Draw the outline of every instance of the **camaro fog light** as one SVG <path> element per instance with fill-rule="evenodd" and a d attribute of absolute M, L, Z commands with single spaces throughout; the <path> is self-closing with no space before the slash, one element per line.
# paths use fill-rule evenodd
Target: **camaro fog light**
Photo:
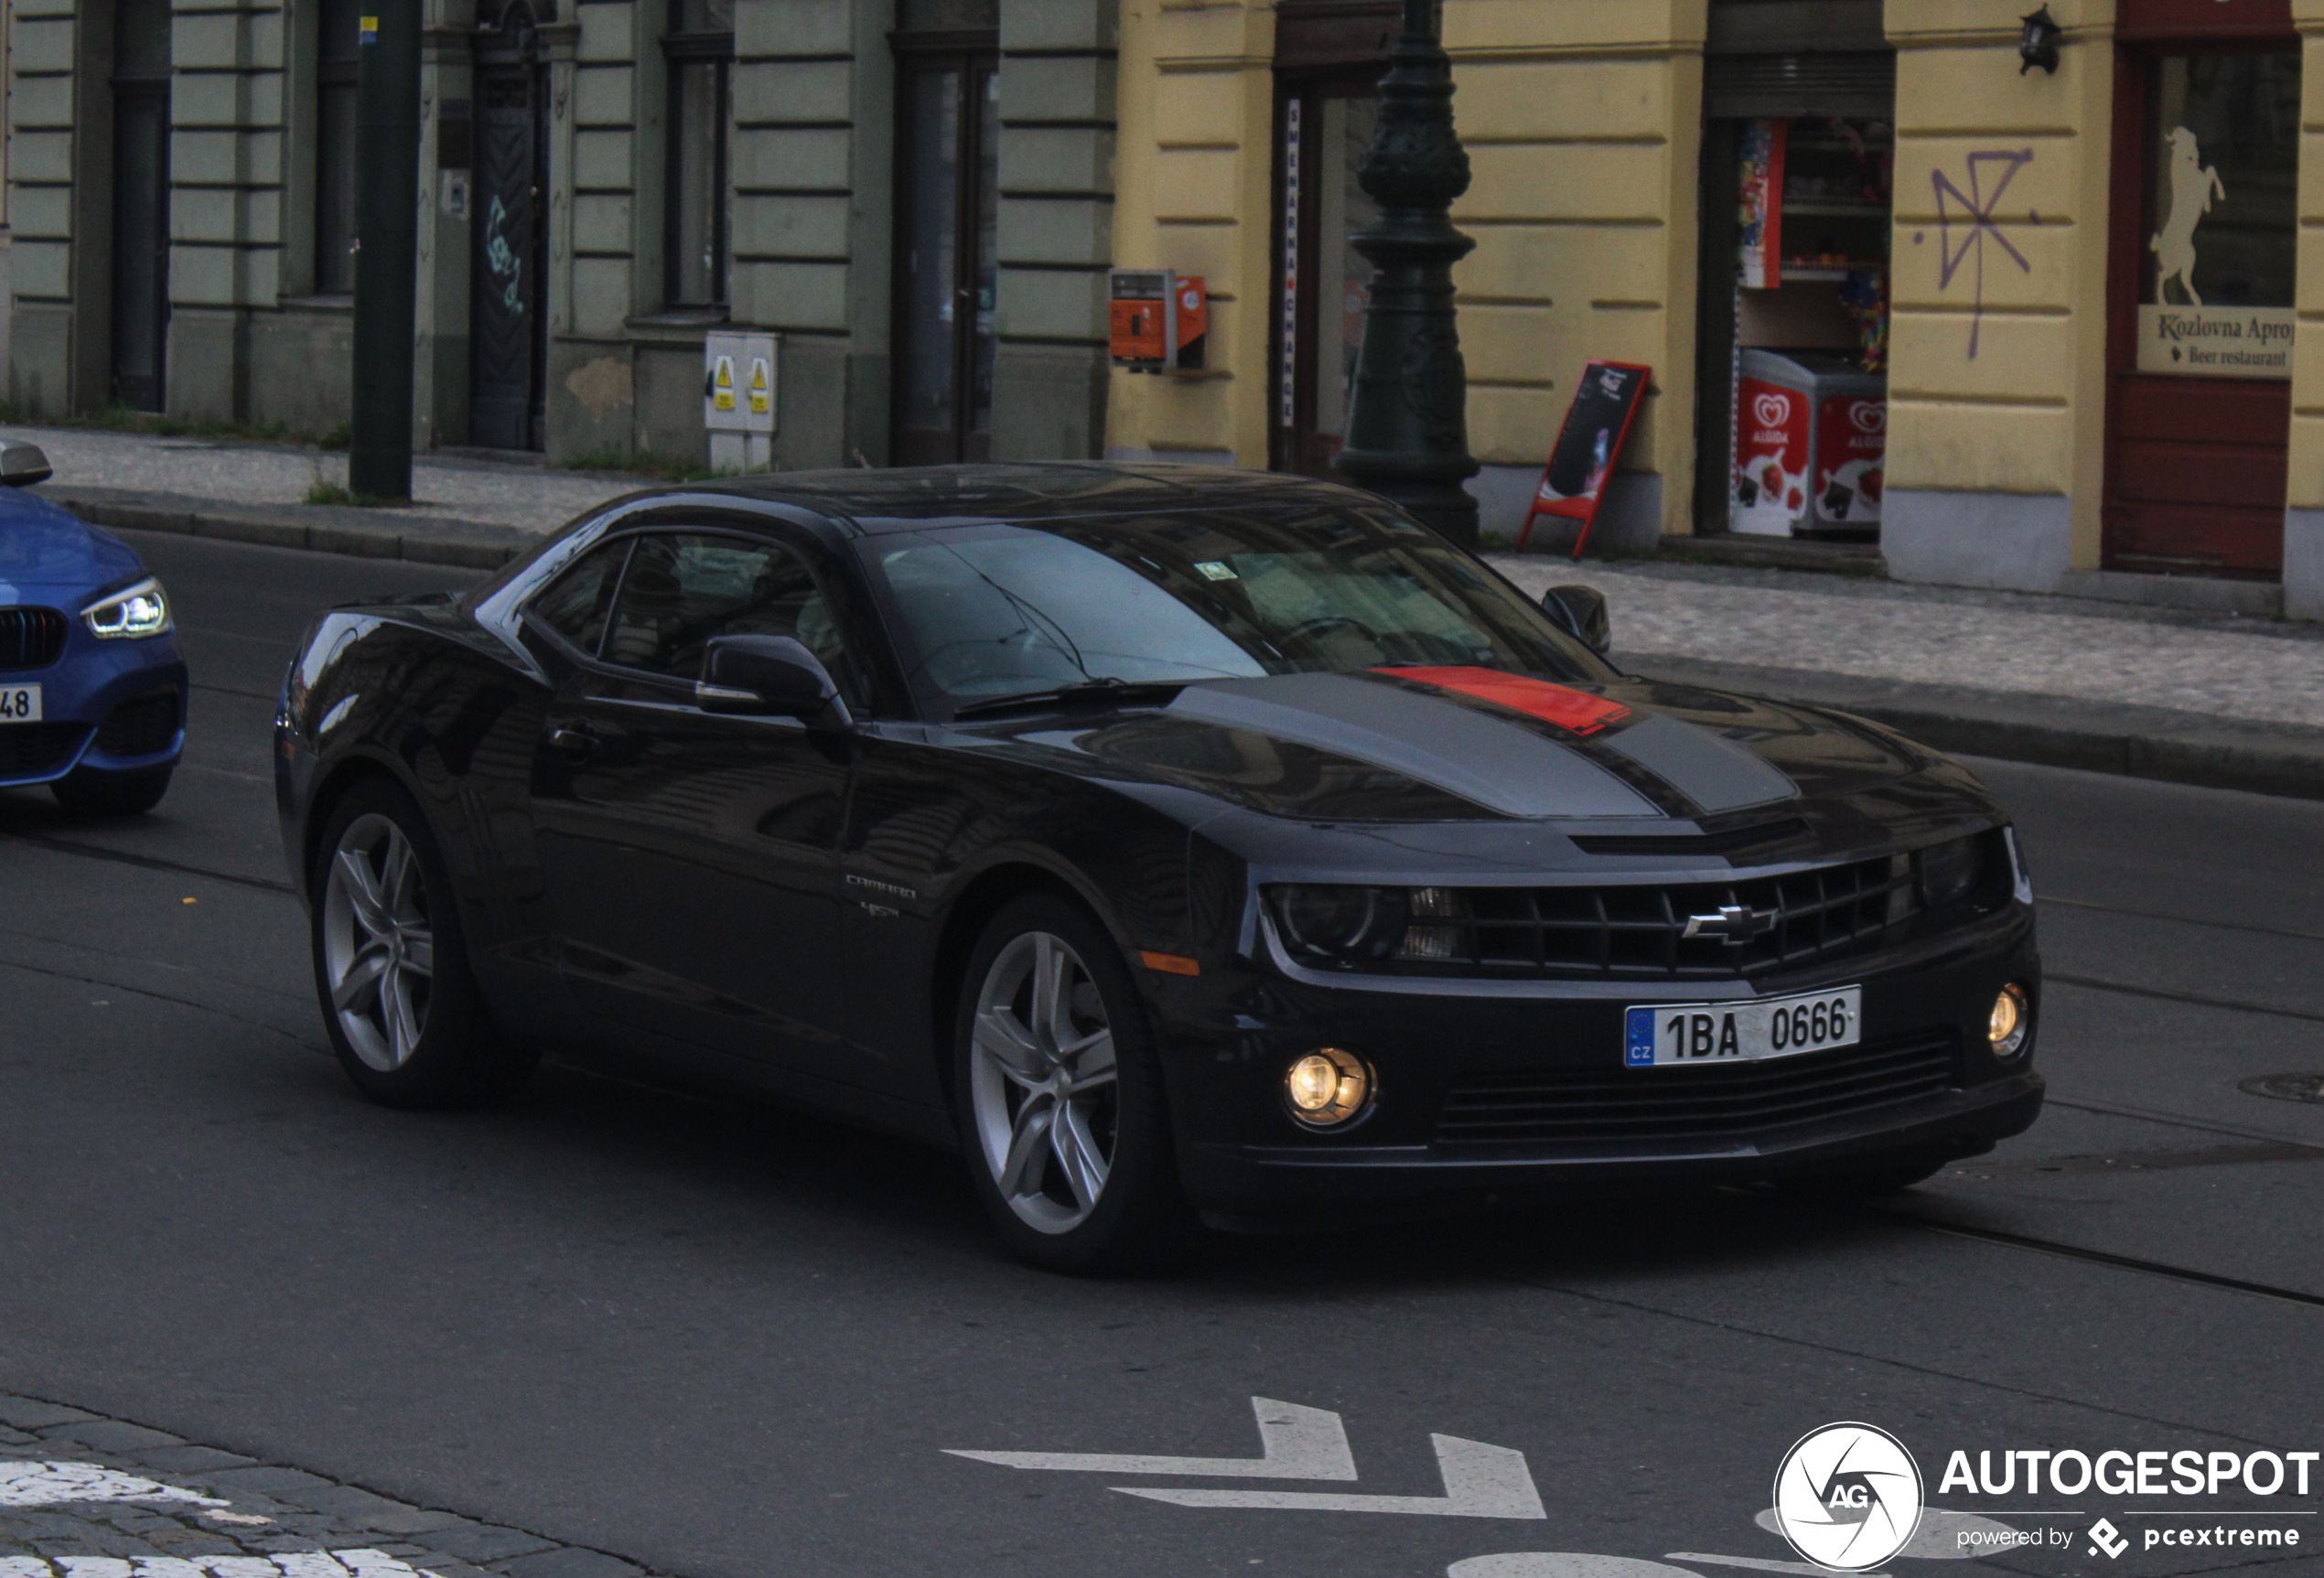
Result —
<path fill-rule="evenodd" d="M 1373 1087 L 1370 1072 L 1361 1058 L 1340 1047 L 1321 1047 L 1296 1059 L 1286 1073 L 1286 1094 L 1294 1118 L 1316 1129 L 1339 1126 L 1360 1114 L 1368 1105 Z"/>
<path fill-rule="evenodd" d="M 93 635 L 102 639 L 131 639 L 156 636 L 169 631 L 172 623 L 167 596 L 158 580 L 149 578 L 86 607 L 82 611 L 84 621 Z"/>
<path fill-rule="evenodd" d="M 1995 1000 L 1990 1012 L 1988 1033 L 1992 1052 L 1997 1059 L 2007 1060 L 2016 1057 L 2024 1047 L 2030 1027 L 2030 1009 L 2026 993 L 2019 984 L 2013 982 L 2004 986 Z"/>

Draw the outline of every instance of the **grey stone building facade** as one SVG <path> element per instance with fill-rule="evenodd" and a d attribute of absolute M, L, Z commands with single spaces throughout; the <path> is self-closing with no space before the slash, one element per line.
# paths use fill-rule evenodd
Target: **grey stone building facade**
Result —
<path fill-rule="evenodd" d="M 544 451 L 551 460 L 637 452 L 702 460 L 705 334 L 741 331 L 778 338 L 776 462 L 786 467 L 1103 453 L 1117 0 L 425 0 L 415 441 L 422 446 Z M 349 411 L 355 84 L 358 0 L 11 0 L 9 200 L 14 231 L 7 392 L 27 416 L 133 407 L 324 431 Z"/>

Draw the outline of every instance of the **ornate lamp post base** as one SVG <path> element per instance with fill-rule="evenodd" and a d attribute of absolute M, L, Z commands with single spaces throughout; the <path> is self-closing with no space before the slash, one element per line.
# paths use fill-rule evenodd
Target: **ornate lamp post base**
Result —
<path fill-rule="evenodd" d="M 1348 480 L 1390 499 L 1456 542 L 1474 547 L 1478 535 L 1476 503 L 1460 484 L 1480 468 L 1466 446 L 1466 371 L 1458 343 L 1450 267 L 1475 244 L 1448 221 L 1448 205 L 1468 188 L 1471 171 L 1452 123 L 1450 64 L 1436 36 L 1434 0 L 1405 0 L 1403 29 L 1383 81 L 1376 133 L 1358 168 L 1358 182 L 1379 206 L 1377 220 L 1350 242 L 1375 268 L 1351 393 L 1346 444 L 1331 464 Z"/>

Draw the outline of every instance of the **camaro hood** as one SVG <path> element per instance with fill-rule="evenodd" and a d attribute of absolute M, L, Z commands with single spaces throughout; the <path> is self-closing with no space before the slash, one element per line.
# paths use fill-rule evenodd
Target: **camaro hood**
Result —
<path fill-rule="evenodd" d="M 1864 790 L 1905 778 L 1937 759 L 1867 724 L 1808 709 L 1644 680 L 1573 686 L 1471 668 L 1397 669 L 1346 674 L 1303 674 L 1200 682 L 1184 690 L 1167 706 L 1090 728 L 1059 730 L 1053 721 L 1017 735 L 1022 741 L 1065 747 L 1272 814 L 1334 821 L 1706 819 Z"/>
<path fill-rule="evenodd" d="M 17 488 L 0 488 L 0 604 L 29 600 L 31 589 L 95 592 L 138 574 L 143 566 L 135 553 L 109 533 L 89 526 L 58 506 Z"/>

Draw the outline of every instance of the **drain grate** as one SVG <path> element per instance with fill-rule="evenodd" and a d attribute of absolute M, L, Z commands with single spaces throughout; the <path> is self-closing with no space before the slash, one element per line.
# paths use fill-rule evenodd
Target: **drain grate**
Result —
<path fill-rule="evenodd" d="M 2275 1099 L 2324 1104 L 2324 1073 L 2281 1073 L 2256 1077 L 2239 1081 L 2238 1088 L 2245 1093 Z"/>

